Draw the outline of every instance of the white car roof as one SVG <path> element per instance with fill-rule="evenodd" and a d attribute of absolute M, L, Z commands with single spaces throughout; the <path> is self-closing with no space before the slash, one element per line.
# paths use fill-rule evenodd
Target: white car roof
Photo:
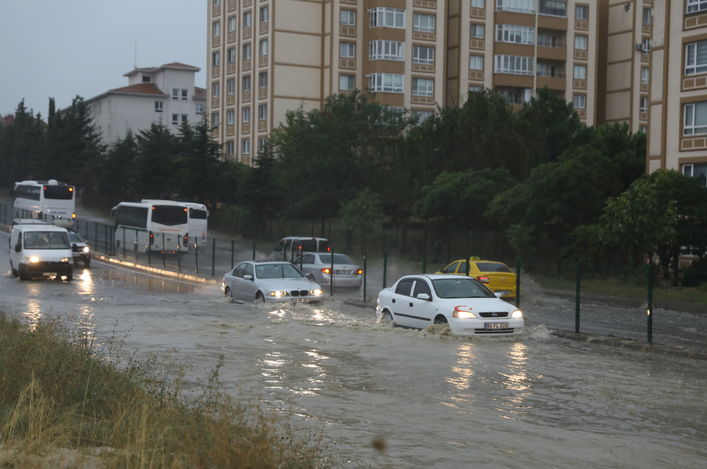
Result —
<path fill-rule="evenodd" d="M 14 226 L 16 226 L 24 232 L 68 232 L 66 228 L 63 228 L 55 225 L 45 224 L 19 224 Z"/>
<path fill-rule="evenodd" d="M 458 279 L 467 277 L 467 276 L 452 274 L 409 274 L 400 278 L 415 277 L 425 277 L 431 280 L 441 279 L 456 278 Z"/>

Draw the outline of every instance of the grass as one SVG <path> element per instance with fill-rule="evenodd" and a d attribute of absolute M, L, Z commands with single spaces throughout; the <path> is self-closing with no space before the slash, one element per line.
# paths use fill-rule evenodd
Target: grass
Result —
<path fill-rule="evenodd" d="M 634 299 L 645 299 L 647 295 L 647 286 L 645 278 L 582 278 L 581 283 L 581 292 L 586 293 Z M 699 305 L 707 305 L 707 285 L 702 285 L 698 287 L 671 287 L 659 286 L 655 288 L 654 297 L 656 301 L 694 304 Z M 540 275 L 533 273 L 532 277 L 540 286 L 546 289 L 564 290 L 574 292 L 576 287 L 576 280 L 573 275 L 564 277 Z"/>
<path fill-rule="evenodd" d="M 130 359 L 124 369 L 99 356 L 94 345 L 55 323 L 42 323 L 33 331 L 14 320 L 6 320 L 0 312 L 0 468 L 53 467 L 57 456 L 67 452 L 74 460 L 70 467 L 140 468 L 311 468 L 324 466 L 321 439 L 312 433 L 296 434 L 288 420 L 265 411 L 258 405 L 241 406 L 219 391 L 217 368 L 196 398 L 186 399 L 180 389 L 180 375 L 165 376 L 151 365 Z"/>

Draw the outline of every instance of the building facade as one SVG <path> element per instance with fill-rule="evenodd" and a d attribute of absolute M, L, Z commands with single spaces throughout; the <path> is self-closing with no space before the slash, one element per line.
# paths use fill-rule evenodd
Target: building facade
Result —
<path fill-rule="evenodd" d="M 206 105 L 206 93 L 204 89 L 195 86 L 195 75 L 200 68 L 176 62 L 155 67 L 137 68 L 125 74 L 129 82 L 127 86 L 110 90 L 86 101 L 94 121 L 105 144 L 111 144 L 125 137 L 128 131 L 136 132 L 148 128 L 153 124 L 161 124 L 176 133 L 182 123 L 196 124 L 203 119 Z"/>
<path fill-rule="evenodd" d="M 647 169 L 651 172 L 661 168 L 678 170 L 686 175 L 698 178 L 707 185 L 707 0 L 654 0 L 654 25 L 651 38 L 651 57 L 650 124 L 648 132 Z"/>

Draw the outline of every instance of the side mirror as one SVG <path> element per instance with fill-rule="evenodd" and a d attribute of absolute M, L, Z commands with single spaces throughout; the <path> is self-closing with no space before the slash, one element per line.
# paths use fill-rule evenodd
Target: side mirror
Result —
<path fill-rule="evenodd" d="M 503 293 L 499 292 L 495 292 L 494 294 L 497 298 L 501 298 L 503 297 Z"/>
<path fill-rule="evenodd" d="M 427 301 L 430 301 L 431 299 L 430 295 L 426 293 L 419 293 L 416 298 Z"/>
<path fill-rule="evenodd" d="M 15 248 L 15 252 L 19 253 L 21 250 L 21 246 L 18 242 L 18 244 L 16 244 Z"/>
<path fill-rule="evenodd" d="M 305 277 L 310 280 L 312 281 L 314 280 L 314 276 L 311 272 L 307 272 L 306 274 L 305 272 Z"/>
<path fill-rule="evenodd" d="M 253 276 L 249 274 L 246 274 L 242 277 L 246 280 L 250 280 L 251 281 L 253 280 Z"/>

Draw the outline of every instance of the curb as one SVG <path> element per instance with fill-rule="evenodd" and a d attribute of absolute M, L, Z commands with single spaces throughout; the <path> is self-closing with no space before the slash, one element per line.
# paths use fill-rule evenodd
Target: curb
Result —
<path fill-rule="evenodd" d="M 151 273 L 171 278 L 206 284 L 219 285 L 217 280 L 179 272 L 172 271 L 144 265 L 133 262 L 118 259 L 103 255 L 95 255 L 94 258 L 110 264 Z"/>

